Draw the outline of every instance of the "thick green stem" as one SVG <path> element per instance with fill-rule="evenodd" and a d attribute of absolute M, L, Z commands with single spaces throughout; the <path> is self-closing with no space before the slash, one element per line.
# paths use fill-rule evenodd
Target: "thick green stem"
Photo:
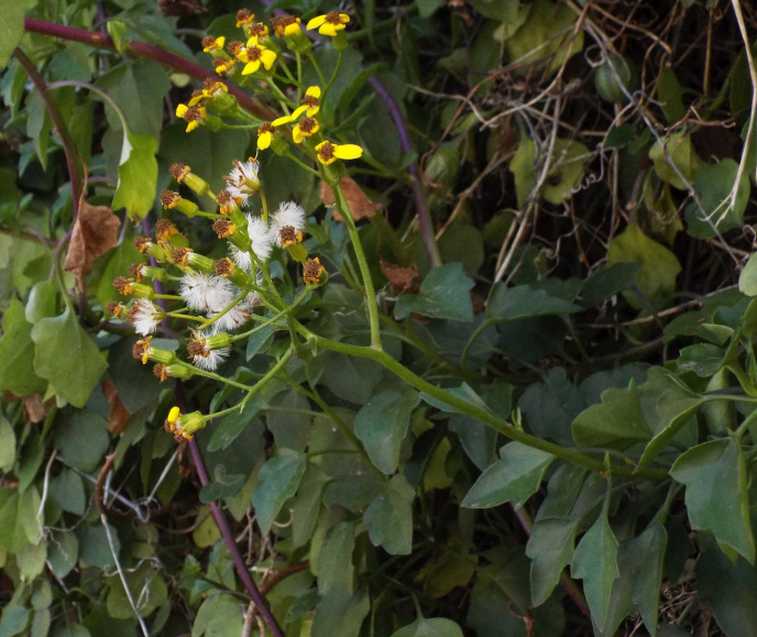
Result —
<path fill-rule="evenodd" d="M 379 316 L 375 289 L 367 260 L 351 210 L 339 183 L 335 180 L 330 183 L 334 193 L 338 210 L 344 220 L 358 263 L 364 287 L 369 320 L 371 339 L 371 348 L 377 351 L 382 351 Z"/>
<path fill-rule="evenodd" d="M 564 447 L 524 432 L 486 410 L 459 397 L 452 393 L 425 380 L 394 359 L 385 352 L 368 347 L 348 344 L 324 338 L 314 334 L 297 322 L 296 327 L 308 340 L 323 348 L 348 355 L 373 360 L 410 385 L 430 396 L 485 424 L 510 439 L 551 454 L 565 461 L 602 473 L 606 472 L 605 463 L 573 448 Z M 627 465 L 613 465 L 612 470 L 616 475 L 633 476 L 656 480 L 662 480 L 668 477 L 667 471 L 648 467 L 639 467 L 630 459 L 626 459 Z"/>

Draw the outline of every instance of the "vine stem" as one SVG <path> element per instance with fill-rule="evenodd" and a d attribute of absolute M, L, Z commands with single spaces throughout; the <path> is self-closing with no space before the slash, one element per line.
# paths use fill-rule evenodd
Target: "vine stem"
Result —
<path fill-rule="evenodd" d="M 321 337 L 313 333 L 300 323 L 295 322 L 295 327 L 307 340 L 322 348 L 360 358 L 373 360 L 416 389 L 453 407 L 465 414 L 485 424 L 510 439 L 551 454 L 560 459 L 604 474 L 607 468 L 603 460 L 596 459 L 574 448 L 566 447 L 532 435 L 516 427 L 488 411 L 422 378 L 383 351 L 369 347 L 349 344 Z M 639 477 L 657 481 L 666 479 L 669 473 L 665 470 L 652 467 L 639 466 L 627 457 L 627 465 L 615 465 L 611 468 L 615 474 L 631 477 Z"/>
<path fill-rule="evenodd" d="M 417 162 L 413 161 L 409 165 L 407 169 L 410 174 L 421 238 L 432 267 L 441 266 L 442 260 L 435 239 L 432 221 L 425 196 Z M 405 122 L 399 106 L 393 97 L 377 77 L 371 77 L 368 82 L 384 103 L 397 130 L 400 146 L 403 153 L 411 153 L 413 148 Z"/>
<path fill-rule="evenodd" d="M 82 193 L 83 174 L 81 170 L 81 165 L 74 141 L 53 99 L 49 93 L 46 82 L 33 63 L 20 48 L 15 48 L 14 55 L 25 70 L 44 102 L 47 112 L 57 131 L 61 140 L 72 189 L 72 205 L 74 218 L 76 218 Z"/>
<path fill-rule="evenodd" d="M 210 501 L 209 506 L 211 514 L 231 555 L 237 573 L 247 593 L 254 603 L 258 613 L 263 619 L 274 637 L 284 637 L 284 634 L 263 596 L 253 580 L 237 546 L 229 524 L 217 501 Z M 203 487 L 209 483 L 209 477 L 199 448 L 195 439 L 191 439 L 188 444 L 193 463 L 199 480 Z"/>
<path fill-rule="evenodd" d="M 177 70 L 201 81 L 209 78 L 226 84 L 231 94 L 235 96 L 242 107 L 252 114 L 264 120 L 272 119 L 276 116 L 270 109 L 249 95 L 242 88 L 198 64 L 192 61 L 168 51 L 156 45 L 141 41 L 134 40 L 127 43 L 126 50 L 131 54 L 137 57 L 146 58 Z M 24 24 L 27 31 L 83 43 L 98 48 L 106 48 L 116 50 L 115 44 L 111 38 L 103 33 L 90 31 L 86 29 L 64 25 L 27 17 Z"/>

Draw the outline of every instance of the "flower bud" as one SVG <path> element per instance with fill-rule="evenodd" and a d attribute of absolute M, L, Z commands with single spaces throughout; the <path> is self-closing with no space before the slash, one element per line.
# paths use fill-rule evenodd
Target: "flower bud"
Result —
<path fill-rule="evenodd" d="M 176 191 L 166 190 L 160 196 L 161 203 L 165 209 L 174 209 L 191 218 L 195 216 L 199 209 L 199 206 L 193 202 L 180 196 Z"/>
<path fill-rule="evenodd" d="M 174 163 L 169 169 L 169 171 L 177 182 L 184 184 L 197 195 L 202 196 L 209 193 L 209 186 L 206 181 L 192 172 L 189 165 L 182 163 Z"/>

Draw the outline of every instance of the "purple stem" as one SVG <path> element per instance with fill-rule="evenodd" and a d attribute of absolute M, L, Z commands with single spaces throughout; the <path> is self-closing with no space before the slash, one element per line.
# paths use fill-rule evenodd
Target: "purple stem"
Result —
<path fill-rule="evenodd" d="M 441 258 L 435 241 L 433 227 L 429 210 L 426 201 L 417 163 L 413 161 L 408 167 L 408 172 L 410 173 L 421 237 L 432 267 L 436 267 L 442 264 Z M 409 153 L 413 151 L 413 146 L 402 113 L 396 101 L 379 79 L 375 76 L 368 79 L 371 86 L 384 103 L 387 108 L 399 135 L 400 147 L 403 153 Z"/>
<path fill-rule="evenodd" d="M 245 589 L 257 608 L 258 612 L 265 622 L 274 637 L 285 637 L 262 595 L 252 579 L 238 548 L 227 519 L 216 501 L 211 501 L 209 505 L 211 514 L 231 555 L 237 573 Z M 200 482 L 203 487 L 209 483 L 209 477 L 199 448 L 195 439 L 191 439 L 188 444 L 193 463 Z"/>

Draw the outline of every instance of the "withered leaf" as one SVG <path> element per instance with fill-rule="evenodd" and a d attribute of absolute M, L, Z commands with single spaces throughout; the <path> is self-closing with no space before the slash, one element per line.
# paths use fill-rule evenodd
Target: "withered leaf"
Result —
<path fill-rule="evenodd" d="M 388 262 L 380 258 L 380 270 L 389 281 L 395 294 L 417 291 L 419 280 L 419 273 L 417 267 L 413 265 L 405 267 Z"/>
<path fill-rule="evenodd" d="M 340 185 L 351 211 L 353 218 L 356 220 L 373 217 L 381 207 L 381 204 L 371 201 L 357 183 L 350 176 L 343 176 L 340 180 Z M 328 207 L 334 206 L 336 201 L 334 193 L 330 185 L 324 181 L 320 182 L 320 198 L 324 205 Z M 342 217 L 338 211 L 334 209 L 333 216 L 336 221 L 341 221 Z"/>
<path fill-rule="evenodd" d="M 119 397 L 117 388 L 111 379 L 106 378 L 101 384 L 104 395 L 108 403 L 108 422 L 107 426 L 110 433 L 116 435 L 122 433 L 127 426 L 130 415 L 128 411 Z"/>
<path fill-rule="evenodd" d="M 43 421 L 47 413 L 47 408 L 40 394 L 36 393 L 23 398 L 23 404 L 27 419 L 31 423 L 35 424 Z"/>
<path fill-rule="evenodd" d="M 93 206 L 83 199 L 80 203 L 77 217 L 74 225 L 65 260 L 65 269 L 74 273 L 80 290 L 84 288 L 84 278 L 91 269 L 95 259 L 109 251 L 117 245 L 120 220 L 108 206 Z"/>

